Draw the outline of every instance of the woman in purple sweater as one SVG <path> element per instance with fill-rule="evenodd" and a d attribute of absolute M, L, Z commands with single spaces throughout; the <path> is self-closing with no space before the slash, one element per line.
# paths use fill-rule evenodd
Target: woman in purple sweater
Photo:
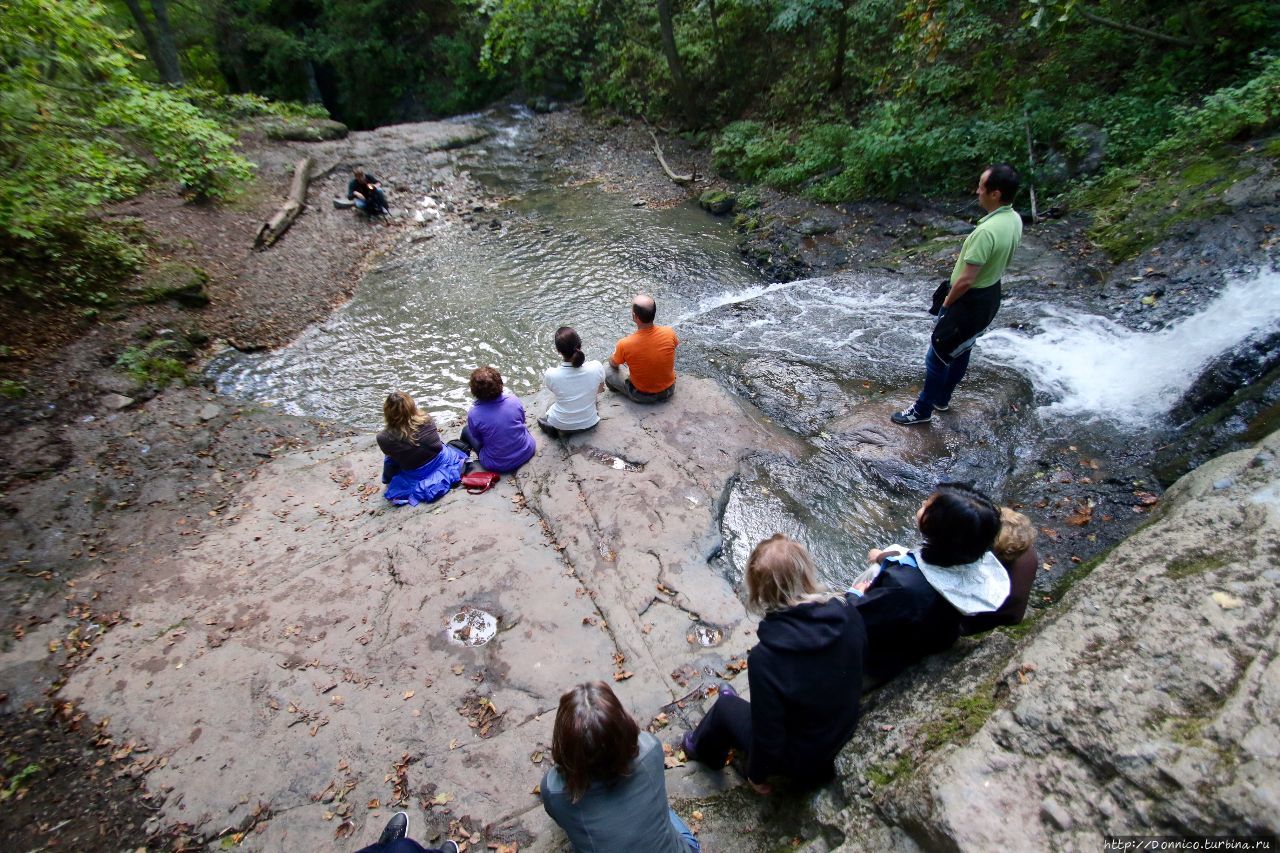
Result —
<path fill-rule="evenodd" d="M 504 393 L 502 376 L 494 367 L 482 366 L 473 371 L 470 377 L 470 391 L 477 401 L 468 412 L 467 423 L 462 432 L 462 440 L 478 452 L 479 461 L 487 470 L 502 473 L 513 472 L 532 458 L 536 450 L 536 443 L 525 422 L 525 411 L 518 397 Z"/>

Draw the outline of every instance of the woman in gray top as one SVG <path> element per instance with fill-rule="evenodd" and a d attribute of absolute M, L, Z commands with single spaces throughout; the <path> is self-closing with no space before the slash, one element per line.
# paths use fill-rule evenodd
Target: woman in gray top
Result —
<path fill-rule="evenodd" d="M 552 744 L 553 767 L 543 777 L 540 788 L 544 808 L 567 835 L 577 853 L 698 853 L 701 847 L 691 831 L 667 804 L 662 744 L 650 733 L 642 732 L 608 685 L 600 681 L 579 685 L 562 696 L 555 721 Z"/>

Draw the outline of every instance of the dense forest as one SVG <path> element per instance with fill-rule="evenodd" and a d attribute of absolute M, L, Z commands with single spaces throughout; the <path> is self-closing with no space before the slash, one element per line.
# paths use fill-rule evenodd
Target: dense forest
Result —
<path fill-rule="evenodd" d="M 1215 147 L 1255 135 L 1280 121 L 1280 15 L 1273 0 L 653 0 L 0 0 L 0 292 L 34 301 L 73 295 L 79 304 L 107 298 L 98 285 L 127 273 L 141 261 L 137 236 L 96 216 L 102 207 L 161 181 L 176 184 L 195 201 L 225 197 L 245 182 L 252 167 L 235 152 L 235 123 L 260 115 L 330 116 L 355 128 L 466 112 L 505 96 L 578 101 L 602 114 L 641 118 L 710 147 L 723 177 L 804 192 L 824 202 L 964 190 L 981 162 L 1005 158 L 1027 171 L 1046 198 L 1091 187 L 1120 191 L 1137 176 L 1184 158 L 1212 158 Z"/>

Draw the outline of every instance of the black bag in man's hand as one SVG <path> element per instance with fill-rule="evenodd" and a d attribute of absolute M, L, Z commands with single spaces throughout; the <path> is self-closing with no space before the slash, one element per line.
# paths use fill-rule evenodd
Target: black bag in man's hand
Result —
<path fill-rule="evenodd" d="M 950 291 L 951 287 L 949 279 L 944 279 L 933 294 L 930 307 L 928 313 L 934 316 L 938 316 L 941 310 L 943 302 Z"/>

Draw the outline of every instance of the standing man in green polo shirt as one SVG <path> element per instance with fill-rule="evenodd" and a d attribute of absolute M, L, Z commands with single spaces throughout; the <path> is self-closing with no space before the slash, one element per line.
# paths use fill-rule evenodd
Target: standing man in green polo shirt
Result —
<path fill-rule="evenodd" d="M 1001 302 L 1001 278 L 1021 239 L 1022 219 L 1011 206 L 1019 187 L 1019 175 L 1008 164 L 996 164 L 982 172 L 977 189 L 978 203 L 987 213 L 965 240 L 950 279 L 950 288 L 943 301 L 926 356 L 924 385 L 916 401 L 904 410 L 893 414 L 890 420 L 901 425 L 923 424 L 932 421 L 934 410 L 948 411 L 953 392 L 966 373 L 973 345 L 995 317 Z"/>

